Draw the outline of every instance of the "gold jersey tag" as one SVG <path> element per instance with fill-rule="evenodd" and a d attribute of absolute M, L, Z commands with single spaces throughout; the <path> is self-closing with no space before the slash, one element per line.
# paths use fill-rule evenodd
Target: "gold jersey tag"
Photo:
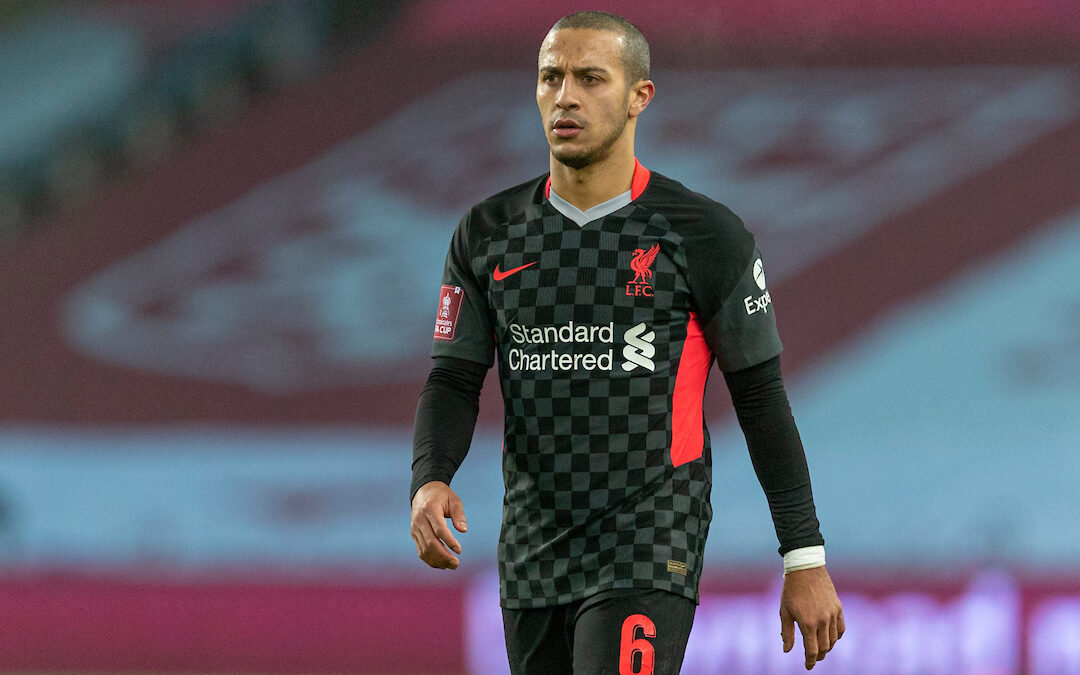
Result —
<path fill-rule="evenodd" d="M 671 560 L 667 560 L 667 571 L 685 576 L 687 573 L 687 563 Z"/>

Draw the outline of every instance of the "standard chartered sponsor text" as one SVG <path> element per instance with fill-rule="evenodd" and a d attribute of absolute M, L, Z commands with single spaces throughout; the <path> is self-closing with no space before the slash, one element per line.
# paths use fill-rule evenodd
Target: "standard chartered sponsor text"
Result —
<path fill-rule="evenodd" d="M 596 370 L 608 371 L 612 370 L 612 360 L 613 354 L 611 349 L 598 355 L 590 353 L 560 353 L 553 349 L 542 353 L 527 353 L 519 348 L 513 348 L 508 351 L 507 363 L 511 370 L 531 371 L 546 370 L 560 371 L 581 370 L 591 371 Z"/>
<path fill-rule="evenodd" d="M 507 366 L 512 370 L 527 371 L 550 370 L 556 371 L 593 370 L 611 371 L 613 364 L 613 351 L 611 347 L 598 354 L 591 350 L 583 352 L 566 353 L 554 348 L 542 351 L 536 351 L 520 347 L 511 347 L 507 353 Z M 507 325 L 511 342 L 519 345 L 578 344 L 587 345 L 602 344 L 611 345 L 613 341 L 613 324 L 598 325 L 580 324 L 571 321 L 566 324 L 555 326 L 529 327 L 514 323 Z"/>

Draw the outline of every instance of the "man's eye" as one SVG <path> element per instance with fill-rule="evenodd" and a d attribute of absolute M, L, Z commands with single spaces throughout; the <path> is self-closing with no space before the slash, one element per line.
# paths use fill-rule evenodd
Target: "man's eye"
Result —
<path fill-rule="evenodd" d="M 593 75 L 586 75 L 582 78 L 585 83 L 591 84 L 599 81 L 599 78 Z"/>

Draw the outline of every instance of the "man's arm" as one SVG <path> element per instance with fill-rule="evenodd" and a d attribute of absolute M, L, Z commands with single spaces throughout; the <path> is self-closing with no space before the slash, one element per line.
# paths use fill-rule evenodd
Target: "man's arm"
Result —
<path fill-rule="evenodd" d="M 779 542 L 781 555 L 806 547 L 823 546 L 824 542 L 819 530 L 804 450 L 790 408 L 781 376 L 779 355 L 741 371 L 723 373 L 744 435 L 755 471 L 766 496 Z"/>
<path fill-rule="evenodd" d="M 808 670 L 828 652 L 845 631 L 841 604 L 825 567 L 823 541 L 815 511 L 805 454 L 783 385 L 778 355 L 762 363 L 739 371 L 724 374 L 741 427 L 745 435 L 753 466 L 767 498 L 780 546 L 779 552 L 785 557 L 785 575 L 780 611 L 784 652 L 790 651 L 794 644 L 794 623 L 798 623 L 803 637 L 805 666 Z"/>
<path fill-rule="evenodd" d="M 449 517 L 459 532 L 465 532 L 467 528 L 462 501 L 448 485 L 466 455 L 470 446 L 479 408 L 479 396 L 488 366 L 479 363 L 450 357 L 437 357 L 418 401 L 414 430 L 411 494 L 411 535 L 417 548 L 418 556 L 431 567 L 456 569 L 460 561 L 451 552 L 461 554 L 461 547 L 444 520 Z"/>

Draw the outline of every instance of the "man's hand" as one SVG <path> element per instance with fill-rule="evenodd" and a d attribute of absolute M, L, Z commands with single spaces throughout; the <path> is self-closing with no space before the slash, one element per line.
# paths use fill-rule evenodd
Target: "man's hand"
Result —
<path fill-rule="evenodd" d="M 411 535 L 417 548 L 418 556 L 431 567 L 439 569 L 457 569 L 460 560 L 449 552 L 460 554 L 462 550 L 446 523 L 446 518 L 451 518 L 455 528 L 462 533 L 468 531 L 462 501 L 448 485 L 440 481 L 431 481 L 419 488 L 413 497 L 411 516 Z"/>
<path fill-rule="evenodd" d="M 794 571 L 785 576 L 781 598 L 780 611 L 784 652 L 789 652 L 794 646 L 794 622 L 798 623 L 803 637 L 806 670 L 812 669 L 816 661 L 821 661 L 846 630 L 840 601 L 825 567 L 821 567 Z"/>

